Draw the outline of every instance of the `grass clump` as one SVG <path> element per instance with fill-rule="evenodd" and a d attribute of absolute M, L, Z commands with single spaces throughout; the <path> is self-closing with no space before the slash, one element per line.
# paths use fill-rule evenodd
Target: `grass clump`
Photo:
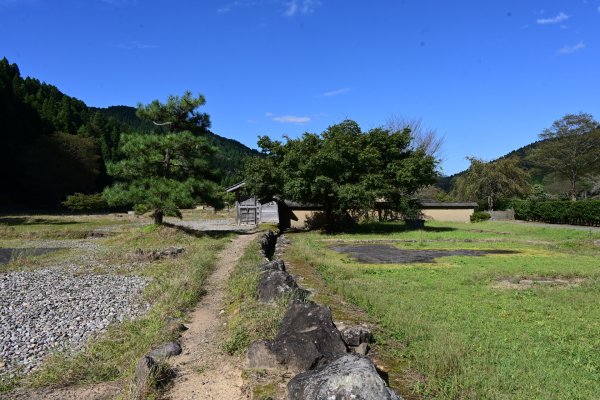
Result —
<path fill-rule="evenodd" d="M 339 294 L 368 313 L 389 338 L 402 345 L 396 348 L 379 342 L 379 354 L 391 353 L 400 366 L 390 372 L 390 382 L 408 370 L 417 377 L 407 394 L 440 399 L 467 399 L 596 398 L 600 390 L 600 308 L 596 306 L 600 300 L 600 249 L 590 243 L 600 238 L 600 232 L 536 227 L 521 224 L 482 222 L 477 225 L 429 223 L 429 228 L 419 231 L 405 230 L 401 224 L 370 227 L 370 231 L 328 236 L 315 233 L 289 234 L 293 244 L 288 250 L 288 255 L 320 275 L 331 292 Z M 396 240 L 392 245 L 409 249 L 510 249 L 518 252 L 510 255 L 492 254 L 481 257 L 456 256 L 440 258 L 434 264 L 362 264 L 328 249 L 332 239 L 346 241 Z M 581 284 L 562 288 L 540 285 L 521 290 L 496 289 L 492 285 L 499 279 L 520 276 L 584 278 Z"/>
<path fill-rule="evenodd" d="M 251 342 L 260 339 L 272 339 L 277 333 L 279 323 L 283 315 L 288 299 L 282 299 L 277 302 L 270 304 L 261 303 L 257 298 L 257 287 L 261 270 L 259 265 L 265 261 L 260 252 L 259 242 L 255 240 L 249 245 L 244 254 L 239 260 L 228 282 L 227 291 L 227 299 L 229 318 L 223 344 L 224 351 L 231 355 L 244 353 Z"/>
<path fill-rule="evenodd" d="M 258 384 L 253 387 L 252 392 L 252 399 L 259 400 L 273 400 L 278 393 L 278 386 L 274 383 L 268 383 L 264 384 Z"/>

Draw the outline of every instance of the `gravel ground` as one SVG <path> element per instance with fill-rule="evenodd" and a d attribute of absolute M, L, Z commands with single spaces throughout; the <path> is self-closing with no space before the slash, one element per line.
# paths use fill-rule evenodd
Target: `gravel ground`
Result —
<path fill-rule="evenodd" d="M 201 220 L 191 221 L 185 221 L 173 218 L 169 218 L 165 220 L 172 224 L 200 231 L 222 231 L 245 232 L 250 232 L 256 230 L 257 226 L 255 225 L 237 225 L 234 219 L 230 218 L 224 219 Z"/>
<path fill-rule="evenodd" d="M 81 250 L 74 253 L 67 259 L 41 269 L 0 274 L 0 378 L 28 372 L 40 365 L 44 358 L 53 351 L 78 351 L 91 336 L 104 330 L 111 323 L 137 317 L 148 311 L 150 304 L 140 304 L 139 295 L 149 281 L 143 277 L 100 274 L 91 274 L 94 270 L 103 272 L 133 268 L 137 262 L 133 260 L 123 265 L 104 265 L 101 260 L 103 250 L 94 237 L 84 239 L 62 240 L 45 239 L 31 240 L 20 248 L 68 248 Z M 255 226 L 237 226 L 234 220 L 217 220 L 185 222 L 173 219 L 174 223 L 198 230 L 209 231 L 253 230 Z M 95 230 L 99 233 L 123 229 L 119 226 Z M 147 224 L 142 222 L 135 221 L 139 225 Z"/>
<path fill-rule="evenodd" d="M 96 251 L 100 249 L 100 247 L 96 241 L 98 239 L 92 238 L 86 239 L 36 239 L 25 242 L 20 245 L 21 248 L 34 248 L 38 247 L 55 248 L 80 249 L 88 251 Z"/>
<path fill-rule="evenodd" d="M 147 283 L 145 278 L 132 276 L 77 274 L 73 268 L 52 268 L 26 272 L 13 272 L 0 275 L 0 375 L 13 375 L 20 370 L 26 373 L 40 364 L 43 358 L 53 350 L 78 350 L 90 336 L 105 329 L 110 323 L 138 316 L 146 312 L 150 305 L 139 303 L 139 295 Z"/>

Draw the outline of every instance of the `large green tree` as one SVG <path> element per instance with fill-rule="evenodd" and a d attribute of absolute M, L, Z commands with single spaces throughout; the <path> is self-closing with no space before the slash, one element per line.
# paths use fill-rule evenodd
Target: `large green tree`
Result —
<path fill-rule="evenodd" d="M 117 182 L 103 192 L 104 196 L 110 206 L 133 205 L 136 212 L 141 213 L 151 211 L 155 224 L 162 224 L 164 216 L 182 217 L 179 208 L 194 206 L 198 201 L 219 207 L 222 203 L 218 192 L 218 185 L 213 181 L 214 173 L 210 167 L 210 159 L 216 150 L 208 144 L 205 138 L 195 137 L 188 131 L 161 135 L 151 134 L 134 134 L 122 135 L 119 151 L 126 158 L 108 165 L 108 172 Z"/>
<path fill-rule="evenodd" d="M 572 200 L 576 200 L 578 185 L 587 174 L 600 170 L 600 125 L 590 114 L 581 113 L 579 114 L 568 114 L 559 120 L 555 121 L 552 126 L 541 133 L 540 138 L 545 140 L 535 150 L 530 157 L 536 164 L 551 171 L 568 180 L 569 184 L 568 194 Z"/>
<path fill-rule="evenodd" d="M 435 181 L 437 161 L 422 149 L 411 147 L 410 130 L 392 131 L 378 127 L 364 133 L 356 122 L 347 120 L 330 127 L 321 134 L 306 133 L 298 139 L 288 139 L 285 143 L 274 141 L 265 136 L 259 139 L 259 145 L 262 149 L 264 157 L 257 157 L 248 160 L 245 173 L 247 185 L 252 193 L 262 198 L 278 197 L 303 203 L 318 204 L 324 208 L 327 229 L 331 230 L 336 216 L 342 215 L 349 210 L 374 210 L 377 202 L 384 199 L 391 208 L 401 211 L 409 199 L 418 189 Z"/>
<path fill-rule="evenodd" d="M 170 129 L 169 133 L 143 134 L 129 134 L 121 136 L 118 156 L 120 160 L 108 164 L 107 171 L 115 179 L 115 184 L 104 191 L 104 196 L 109 205 L 133 205 L 137 213 L 151 211 L 155 224 L 162 224 L 164 215 L 182 217 L 179 208 L 192 206 L 198 201 L 218 207 L 223 205 L 218 186 L 215 182 L 216 172 L 212 167 L 216 149 L 210 145 L 206 137 L 195 136 L 191 131 L 174 131 Z M 187 94 L 180 98 L 173 96 L 169 97 L 167 108 L 162 111 L 160 103 L 156 100 L 146 107 L 140 106 L 138 110 L 141 116 L 150 119 L 161 117 L 161 121 L 172 121 L 174 126 L 180 127 L 193 126 L 198 127 L 197 117 L 200 113 L 196 109 L 204 102 L 192 102 L 196 106 L 190 107 L 190 98 Z M 153 114 L 157 109 L 160 115 Z"/>
<path fill-rule="evenodd" d="M 493 162 L 485 162 L 474 157 L 469 157 L 470 166 L 466 172 L 454 179 L 453 185 L 452 196 L 458 200 L 473 201 L 486 201 L 489 210 L 493 210 L 499 199 L 514 197 L 522 197 L 529 193 L 531 187 L 529 174 L 518 166 L 517 160 L 509 158 L 497 160 Z"/>

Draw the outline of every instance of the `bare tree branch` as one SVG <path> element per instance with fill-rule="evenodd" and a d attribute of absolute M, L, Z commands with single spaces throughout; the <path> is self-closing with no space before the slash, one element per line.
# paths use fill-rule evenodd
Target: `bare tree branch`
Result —
<path fill-rule="evenodd" d="M 444 142 L 444 136 L 439 136 L 437 130 L 425 126 L 421 118 L 409 119 L 399 116 L 391 116 L 386 122 L 385 127 L 393 131 L 400 131 L 406 128 L 410 128 L 412 139 L 412 149 L 423 149 L 425 153 L 438 159 L 442 159 L 443 158 L 441 153 Z"/>

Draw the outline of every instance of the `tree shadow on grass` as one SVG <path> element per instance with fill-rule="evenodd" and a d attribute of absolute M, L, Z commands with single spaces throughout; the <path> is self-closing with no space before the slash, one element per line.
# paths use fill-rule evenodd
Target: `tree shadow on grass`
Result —
<path fill-rule="evenodd" d="M 254 231 L 240 230 L 200 230 L 188 227 L 170 223 L 163 223 L 164 226 L 178 230 L 192 236 L 199 238 L 209 237 L 215 239 L 220 239 L 225 237 L 233 233 L 241 235 L 247 235 L 255 233 Z"/>
<path fill-rule="evenodd" d="M 0 248 L 0 265 L 9 263 L 23 257 L 33 257 L 50 253 L 60 250 L 60 248 Z"/>
<path fill-rule="evenodd" d="M 415 228 L 403 223 L 366 223 L 364 224 L 359 224 L 349 227 L 343 231 L 344 233 L 357 234 L 384 234 L 408 232 L 421 230 L 421 231 L 429 233 L 434 233 L 449 232 L 457 230 L 456 228 L 448 227 L 435 227 L 427 226 L 420 228 Z"/>
<path fill-rule="evenodd" d="M 33 225 L 67 225 L 82 224 L 78 221 L 68 221 L 53 219 L 38 218 L 20 217 L 0 217 L 0 225 L 12 226 Z"/>

